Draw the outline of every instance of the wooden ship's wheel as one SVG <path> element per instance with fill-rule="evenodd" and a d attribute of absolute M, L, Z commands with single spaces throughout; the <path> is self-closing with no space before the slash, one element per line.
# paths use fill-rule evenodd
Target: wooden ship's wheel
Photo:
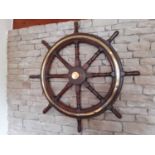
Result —
<path fill-rule="evenodd" d="M 61 39 L 57 42 L 51 47 L 47 42 L 43 40 L 42 43 L 47 47 L 48 51 L 43 61 L 41 69 L 41 75 L 31 75 L 30 78 L 40 78 L 43 91 L 45 95 L 49 102 L 49 104 L 43 111 L 43 113 L 47 113 L 50 108 L 55 107 L 59 111 L 63 113 L 68 116 L 76 118 L 78 123 L 78 132 L 81 132 L 82 128 L 81 121 L 82 118 L 86 118 L 98 115 L 106 111 L 106 110 L 110 110 L 116 117 L 121 118 L 121 115 L 113 106 L 116 100 L 120 93 L 123 83 L 124 76 L 135 76 L 140 75 L 140 71 L 136 71 L 126 72 L 124 71 L 119 57 L 114 49 L 111 45 L 111 43 L 119 33 L 118 31 L 114 32 L 112 36 L 107 40 L 105 40 L 97 36 L 91 34 L 83 33 L 78 32 L 79 25 L 78 27 L 78 22 L 74 22 L 74 33 L 65 37 Z M 104 97 L 92 87 L 88 80 L 95 77 L 111 77 L 111 85 L 107 93 Z M 94 72 L 88 72 L 88 69 L 100 54 L 104 54 L 109 62 L 111 67 L 111 72 L 96 73 Z M 81 86 L 85 87 L 94 95 L 95 95 L 99 102 L 92 106 L 85 108 L 82 107 L 81 96 Z M 82 66 L 80 58 L 80 48 L 78 47 L 83 43 L 94 46 L 97 50 L 91 58 L 86 62 Z M 60 100 L 63 95 L 73 86 L 75 86 L 76 102 L 76 108 L 65 104 Z M 70 45 L 74 45 L 75 49 L 75 61 L 74 65 L 69 64 L 60 54 L 61 50 Z M 55 58 L 59 59 L 64 65 L 68 69 L 68 73 L 64 74 L 51 74 L 50 71 L 52 62 Z M 64 88 L 56 95 L 52 88 L 50 84 L 50 79 L 52 80 L 54 78 L 64 78 L 68 79 L 68 81 Z"/>

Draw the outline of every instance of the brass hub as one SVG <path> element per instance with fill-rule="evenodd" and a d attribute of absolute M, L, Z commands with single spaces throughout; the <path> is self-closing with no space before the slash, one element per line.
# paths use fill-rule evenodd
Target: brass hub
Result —
<path fill-rule="evenodd" d="M 75 67 L 71 69 L 70 70 L 69 75 L 69 79 L 72 84 L 81 84 L 85 81 L 86 77 L 86 72 L 80 67 Z"/>
<path fill-rule="evenodd" d="M 77 72 L 73 72 L 71 75 L 72 79 L 76 80 L 77 79 L 79 78 L 80 74 Z"/>

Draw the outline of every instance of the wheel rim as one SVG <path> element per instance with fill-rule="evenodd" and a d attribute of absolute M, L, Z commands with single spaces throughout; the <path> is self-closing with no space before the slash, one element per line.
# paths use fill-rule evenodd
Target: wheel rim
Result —
<path fill-rule="evenodd" d="M 41 84 L 45 95 L 51 104 L 61 112 L 72 117 L 87 117 L 99 114 L 101 112 L 106 109 L 109 105 L 112 105 L 117 98 L 121 90 L 122 85 L 123 83 L 123 79 L 121 76 L 122 66 L 120 60 L 117 55 L 113 48 L 104 40 L 100 38 L 93 35 L 82 33 L 77 33 L 79 34 L 75 34 L 69 35 L 63 38 L 54 44 L 49 51 L 45 57 L 42 65 L 41 72 Z M 100 99 L 101 99 L 99 103 L 89 108 L 82 109 L 81 110 L 80 105 L 77 104 L 77 108 L 71 108 L 66 105 L 65 106 L 62 102 L 55 99 L 54 94 L 48 83 L 47 77 L 49 69 L 50 63 L 54 58 L 54 55 L 58 53 L 55 52 L 58 52 L 64 47 L 72 43 L 75 43 L 75 46 L 77 41 L 80 43 L 82 42 L 92 44 L 97 47 L 104 49 L 104 52 L 110 62 L 111 65 L 113 70 L 112 70 L 115 77 L 116 78 L 112 78 L 112 82 L 111 87 L 106 97 L 103 102 L 101 96 Z M 78 79 L 77 77 L 78 74 L 82 75 L 83 69 L 83 68 L 80 70 L 73 68 L 67 64 L 66 63 L 66 67 L 70 70 L 69 75 L 71 75 L 70 77 L 74 76 L 75 74 L 75 80 L 72 79 L 74 78 L 70 78 L 69 82 L 66 84 L 65 89 L 68 89 L 74 85 L 76 86 L 76 91 L 78 92 L 81 86 L 82 85 L 77 85 L 80 83 L 73 83 Z M 87 82 L 85 82 L 85 78 L 81 77 L 84 79 L 81 79 L 80 84 L 83 82 L 88 89 L 94 93 L 96 93 L 95 92 Z M 80 64 L 79 60 L 76 60 L 76 64 Z M 76 101 L 81 102 L 77 100 L 79 100 L 80 96 L 78 96 Z M 85 68 L 87 68 L 87 65 L 85 65 Z M 59 94 L 60 96 L 64 94 Z M 59 56 L 58 57 L 61 59 Z M 64 76 L 66 75 L 61 75 Z M 78 80 L 76 81 L 79 82 Z"/>

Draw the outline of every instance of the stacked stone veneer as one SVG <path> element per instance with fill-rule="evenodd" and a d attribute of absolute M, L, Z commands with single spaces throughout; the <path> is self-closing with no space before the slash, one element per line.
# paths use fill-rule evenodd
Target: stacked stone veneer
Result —
<path fill-rule="evenodd" d="M 125 71 L 138 70 L 141 72 L 141 76 L 137 77 L 125 77 L 123 88 L 115 106 L 122 114 L 122 119 L 117 119 L 110 111 L 93 118 L 83 120 L 83 129 L 82 134 L 155 134 L 155 53 L 155 20 L 82 20 L 80 23 L 80 31 L 95 34 L 106 39 L 117 29 L 120 33 L 113 43 L 114 48 L 116 49 L 122 61 Z M 37 26 L 15 30 L 9 32 L 8 41 L 8 121 L 9 125 L 8 134 L 77 134 L 77 123 L 75 119 L 66 116 L 60 113 L 56 109 L 51 109 L 46 115 L 42 114 L 42 110 L 48 103 L 42 92 L 39 80 L 35 79 L 36 80 L 29 79 L 29 75 L 34 74 L 40 74 L 40 67 L 47 50 L 41 43 L 43 39 L 47 41 L 52 45 L 59 39 L 64 36 L 73 32 L 73 22 L 65 22 L 65 23 L 42 25 L 44 26 Z M 110 70 L 109 64 L 108 64 L 104 55 L 98 58 L 92 65 L 90 69 L 91 71 L 102 72 Z M 97 78 L 90 81 L 95 88 L 103 95 L 106 93 L 109 87 L 110 79 L 106 78 L 98 79 Z M 89 59 L 95 51 L 93 47 L 82 44 L 80 50 L 82 63 Z M 83 106 L 88 106 L 96 103 L 96 98 L 84 88 L 82 88 L 83 101 Z M 72 106 L 75 106 L 75 101 L 73 101 L 75 97 L 74 88 L 73 88 L 63 96 L 63 101 Z M 71 63 L 74 61 L 74 55 L 73 46 L 63 50 L 61 54 L 65 59 Z M 54 79 L 50 83 L 57 93 L 62 89 L 66 81 L 63 78 L 58 80 Z M 51 72 L 56 73 L 62 73 L 67 72 L 65 68 L 57 59 L 53 64 L 53 68 Z"/>

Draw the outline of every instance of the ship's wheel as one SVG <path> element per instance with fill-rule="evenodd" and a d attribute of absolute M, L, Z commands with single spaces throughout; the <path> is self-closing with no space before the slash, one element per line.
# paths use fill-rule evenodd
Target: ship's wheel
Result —
<path fill-rule="evenodd" d="M 43 91 L 45 95 L 49 102 L 49 105 L 42 112 L 45 113 L 53 106 L 58 110 L 63 113 L 71 117 L 75 117 L 78 122 L 78 131 L 81 132 L 82 128 L 81 123 L 81 119 L 94 116 L 102 113 L 107 110 L 111 110 L 116 116 L 116 117 L 121 118 L 121 114 L 113 107 L 113 105 L 120 93 L 123 83 L 124 76 L 133 76 L 140 75 L 139 71 L 126 72 L 124 71 L 119 57 L 114 49 L 111 45 L 111 43 L 118 34 L 118 31 L 114 32 L 114 33 L 107 41 L 97 36 L 91 34 L 83 33 L 78 33 L 78 22 L 75 22 L 74 27 L 74 33 L 65 37 L 61 39 L 57 42 L 51 47 L 45 40 L 41 42 L 48 48 L 48 52 L 45 57 L 42 64 L 41 71 L 41 75 L 31 75 L 30 78 L 40 78 Z M 96 59 L 100 54 L 104 54 L 107 58 L 107 62 L 108 61 L 111 67 L 111 72 L 100 72 L 98 73 L 94 72 L 89 72 L 88 70 L 91 65 Z M 94 78 L 97 77 L 111 77 L 111 84 L 109 89 L 105 95 L 103 96 L 93 87 L 89 81 L 90 78 Z M 81 87 L 83 86 L 94 95 L 95 95 L 98 101 L 95 105 L 85 108 L 83 108 L 81 100 Z M 96 51 L 90 59 L 82 65 L 80 58 L 80 44 L 87 44 L 95 47 Z M 60 54 L 61 50 L 73 44 L 75 49 L 73 52 L 75 53 L 75 61 L 73 66 L 63 58 Z M 64 103 L 61 98 L 71 87 L 75 87 L 76 101 L 76 107 L 73 107 Z M 67 73 L 63 74 L 51 74 L 50 72 L 53 62 L 56 57 L 60 61 L 61 61 L 68 71 Z M 64 78 L 68 79 L 68 81 L 62 90 L 57 94 L 54 91 L 50 84 L 50 80 L 57 78 Z"/>

